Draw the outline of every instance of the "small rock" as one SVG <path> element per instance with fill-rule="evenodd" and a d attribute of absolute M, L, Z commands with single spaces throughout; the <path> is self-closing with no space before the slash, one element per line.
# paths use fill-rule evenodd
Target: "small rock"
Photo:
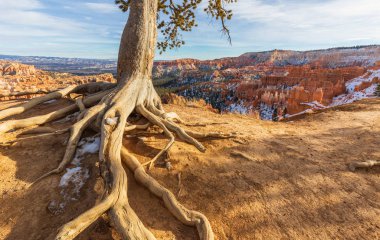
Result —
<path fill-rule="evenodd" d="M 64 204 L 59 204 L 55 201 L 53 201 L 55 200 L 51 201 L 47 207 L 47 209 L 51 214 L 56 215 L 62 214 L 64 211 Z"/>

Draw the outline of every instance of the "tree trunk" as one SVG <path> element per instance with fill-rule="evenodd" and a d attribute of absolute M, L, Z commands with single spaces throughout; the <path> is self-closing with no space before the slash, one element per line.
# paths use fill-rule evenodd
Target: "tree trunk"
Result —
<path fill-rule="evenodd" d="M 152 71 L 154 56 L 157 34 L 157 0 L 140 0 L 131 2 L 129 17 L 123 32 L 120 44 L 118 59 L 117 81 L 121 84 L 123 84 L 130 79 L 135 78 L 146 78 L 150 79 Z"/>

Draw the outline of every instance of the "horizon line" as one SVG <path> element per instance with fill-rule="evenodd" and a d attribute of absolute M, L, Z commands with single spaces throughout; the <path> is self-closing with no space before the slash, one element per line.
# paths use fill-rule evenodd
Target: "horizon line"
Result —
<path fill-rule="evenodd" d="M 333 47 L 327 48 L 315 49 L 303 50 L 281 49 L 277 49 L 277 48 L 269 50 L 260 51 L 244 52 L 237 56 L 228 56 L 219 58 L 209 59 L 205 59 L 203 60 L 195 58 L 181 58 L 170 60 L 161 59 L 155 60 L 153 61 L 168 61 L 183 60 L 187 59 L 205 61 L 212 60 L 216 60 L 220 59 L 229 58 L 239 57 L 245 54 L 252 53 L 263 53 L 277 51 L 284 51 L 303 52 L 322 51 L 326 50 L 341 49 L 363 48 L 370 47 L 380 47 L 380 43 L 378 44 L 361 45 L 349 46 Z M 0 53 L 0 57 L 6 56 L 13 57 L 34 57 L 49 58 L 70 59 L 94 60 L 115 61 L 117 61 L 117 58 L 95 58 L 97 57 L 92 58 L 80 57 L 62 57 L 58 56 L 28 55 L 18 55 L 6 54 Z"/>

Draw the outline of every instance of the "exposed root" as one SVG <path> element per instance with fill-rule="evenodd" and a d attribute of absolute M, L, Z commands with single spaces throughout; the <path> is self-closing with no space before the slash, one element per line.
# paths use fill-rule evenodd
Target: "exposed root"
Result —
<path fill-rule="evenodd" d="M 47 173 L 38 178 L 34 183 L 35 183 L 53 174 L 56 174 L 62 172 L 64 168 L 72 159 L 75 153 L 77 146 L 78 143 L 82 134 L 86 127 L 88 127 L 90 124 L 95 118 L 100 111 L 105 108 L 105 104 L 101 104 L 93 107 L 88 110 L 83 118 L 72 126 L 70 129 L 71 131 L 71 135 L 68 142 L 64 156 L 58 167 Z"/>
<path fill-rule="evenodd" d="M 32 99 L 32 100 L 25 103 L 20 104 L 4 110 L 0 111 L 0 120 L 10 116 L 19 114 L 41 103 L 54 99 L 61 98 L 65 96 L 70 93 L 78 87 L 75 86 L 69 86 L 64 89 L 54 92 L 48 94 L 43 96 Z"/>
<path fill-rule="evenodd" d="M 60 228 L 58 233 L 55 239 L 58 240 L 69 240 L 73 239 L 83 231 L 91 224 L 96 221 L 99 217 L 109 209 L 112 205 L 115 197 L 113 195 L 109 195 L 101 202 L 76 218 L 68 223 L 67 223 Z"/>
<path fill-rule="evenodd" d="M 250 161 L 255 161 L 255 159 L 248 155 L 242 152 L 238 151 L 233 151 L 232 153 L 231 151 L 231 156 L 234 156 L 243 158 Z"/>
<path fill-rule="evenodd" d="M 206 148 L 198 141 L 194 138 L 187 134 L 186 131 L 174 123 L 169 120 L 165 119 L 162 119 L 162 121 L 166 127 L 177 134 L 179 138 L 186 142 L 195 146 L 199 151 L 204 152 L 205 152 Z"/>
<path fill-rule="evenodd" d="M 87 109 L 86 108 L 81 97 L 80 97 L 76 99 L 76 103 L 80 111 L 83 112 Z"/>
<path fill-rule="evenodd" d="M 202 214 L 196 211 L 189 210 L 178 202 L 172 192 L 161 185 L 153 178 L 146 173 L 143 167 L 137 159 L 124 148 L 121 151 L 123 161 L 127 166 L 134 174 L 135 177 L 138 182 L 147 188 L 155 195 L 160 198 L 164 201 L 165 205 L 172 214 L 180 221 L 184 224 L 191 226 L 196 226 L 199 236 L 201 240 L 210 240 L 214 239 L 214 235 L 210 224 L 207 218 Z"/>
<path fill-rule="evenodd" d="M 355 171 L 358 168 L 370 168 L 374 166 L 380 166 L 380 161 L 378 160 L 368 160 L 366 161 L 360 162 L 356 162 L 349 164 L 349 168 L 351 171 Z"/>
<path fill-rule="evenodd" d="M 86 108 L 83 102 L 83 101 L 82 97 L 79 97 L 75 99 L 75 102 L 79 109 L 80 110 L 78 116 L 76 118 L 77 121 L 79 121 L 83 118 L 86 113 Z"/>
<path fill-rule="evenodd" d="M 52 112 L 47 114 L 29 118 L 9 121 L 2 122 L 0 125 L 0 133 L 5 133 L 9 131 L 32 126 L 37 125 L 41 125 L 45 123 L 53 121 L 63 117 L 70 113 L 74 112 L 78 108 L 76 104 L 71 105 L 66 107 Z M 83 100 L 84 105 L 89 106 L 93 105 L 101 99 L 107 94 L 108 94 L 110 90 L 102 92 L 89 96 Z"/>
<path fill-rule="evenodd" d="M 162 117 L 169 120 L 173 121 L 177 121 L 179 123 L 184 123 L 184 121 L 179 117 L 177 113 L 173 112 L 170 112 L 166 113 L 166 112 L 162 114 Z"/>
<path fill-rule="evenodd" d="M 128 203 L 127 188 L 127 176 L 121 162 L 121 154 L 123 134 L 126 123 L 127 115 L 128 117 L 135 107 L 123 108 L 118 108 L 121 106 L 113 105 L 115 106 L 106 112 L 102 126 L 102 139 L 108 139 L 107 143 L 102 145 L 103 147 L 101 154 L 108 159 L 110 173 L 112 177 L 111 192 L 115 197 L 114 204 L 110 210 L 111 218 L 115 227 L 124 239 L 156 239 L 153 235 L 142 223 Z M 110 126 L 105 124 L 105 120 L 108 118 L 118 118 L 117 126 Z"/>
<path fill-rule="evenodd" d="M 88 94 L 92 94 L 105 91 L 112 89 L 116 87 L 116 85 L 115 83 L 103 82 L 91 82 L 93 83 L 82 84 L 84 85 L 79 85 L 77 89 L 72 92 L 74 92 L 79 94 L 83 94 L 87 95 Z"/>
<path fill-rule="evenodd" d="M 33 90 L 31 91 L 25 91 L 13 93 L 4 94 L 0 94 L 0 99 L 2 99 L 6 97 L 12 100 L 18 99 L 22 99 L 27 100 L 29 97 L 43 94 L 45 95 L 50 93 L 54 91 L 35 90 L 33 92 Z"/>
<path fill-rule="evenodd" d="M 63 134 L 67 132 L 69 129 L 67 128 L 65 129 L 57 130 L 52 132 L 44 133 L 36 135 L 29 136 L 25 137 L 18 138 L 10 141 L 2 142 L 0 144 L 8 144 L 17 142 L 25 140 L 34 139 L 47 136 Z"/>
<path fill-rule="evenodd" d="M 99 154 L 101 163 L 107 163 L 111 178 L 105 177 L 106 185 L 109 189 L 109 194 L 102 202 L 65 225 L 60 230 L 56 239 L 72 239 L 80 233 L 104 213 L 107 209 L 111 215 L 111 219 L 115 227 L 124 239 L 155 239 L 153 235 L 141 222 L 128 203 L 127 190 L 127 176 L 121 162 L 121 158 L 120 154 L 122 145 L 122 140 L 127 118 L 134 107 L 124 108 L 118 108 L 121 106 L 115 105 L 104 114 L 101 131 L 101 148 Z M 107 124 L 107 119 L 116 119 L 116 124 Z"/>
<path fill-rule="evenodd" d="M 145 78 L 137 81 L 131 80 L 124 85 L 126 86 L 102 83 L 97 83 L 74 86 L 34 99 L 28 103 L 22 104 L 13 108 L 0 111 L 0 118 L 8 117 L 22 112 L 36 105 L 52 99 L 60 98 L 72 93 L 76 94 L 75 103 L 63 108 L 41 116 L 4 122 L 0 123 L 0 133 L 47 123 L 56 120 L 76 111 L 80 111 L 77 121 L 70 129 L 70 135 L 64 156 L 58 167 L 38 178 L 35 182 L 53 174 L 62 172 L 67 164 L 73 159 L 79 141 L 85 129 L 90 128 L 100 131 L 101 139 L 99 154 L 99 161 L 101 169 L 101 174 L 105 182 L 107 194 L 101 202 L 95 206 L 61 227 L 55 239 L 73 239 L 94 222 L 103 214 L 108 211 L 113 225 L 121 235 L 123 239 L 155 239 L 152 233 L 146 228 L 128 203 L 127 188 L 127 176 L 122 161 L 133 171 L 137 181 L 146 187 L 154 194 L 162 199 L 171 213 L 184 224 L 197 227 L 199 235 L 202 240 L 210 240 L 214 238 L 210 223 L 204 215 L 198 212 L 190 210 L 181 205 L 170 191 L 162 186 L 145 172 L 144 165 L 153 166 L 156 160 L 169 151 L 175 140 L 175 134 L 184 141 L 193 145 L 199 150 L 205 152 L 205 147 L 195 138 L 205 138 L 209 137 L 222 138 L 227 138 L 233 135 L 214 133 L 203 134 L 193 131 L 185 130 L 172 121 L 184 122 L 177 115 L 172 113 L 166 114 L 162 107 L 160 100 L 150 80 Z M 169 139 L 165 147 L 150 161 L 143 165 L 122 146 L 123 133 L 134 130 L 145 130 L 152 125 L 157 125 Z M 148 120 L 147 124 L 137 125 L 128 125 L 127 120 L 133 111 L 137 112 Z M 21 139 L 28 139 L 66 132 L 68 129 L 58 130 L 42 127 L 47 133 L 27 137 Z"/>
<path fill-rule="evenodd" d="M 126 132 L 128 132 L 134 130 L 144 130 L 148 129 L 151 125 L 151 124 L 149 121 L 148 123 L 140 125 L 127 125 L 124 130 Z"/>
<path fill-rule="evenodd" d="M 175 140 L 174 135 L 171 133 L 160 119 L 152 113 L 148 111 L 145 107 L 141 106 L 137 106 L 137 111 L 140 113 L 152 123 L 160 127 L 164 132 L 166 136 L 170 138 L 170 140 L 166 146 L 150 161 L 146 163 L 143 164 L 145 165 L 149 165 L 148 168 L 149 169 L 153 166 L 156 160 L 160 158 L 163 154 L 167 152 L 173 144 Z"/>
<path fill-rule="evenodd" d="M 22 135 L 37 134 L 52 133 L 56 131 L 56 129 L 49 127 L 37 127 L 30 129 L 23 132 L 18 135 Z"/>
<path fill-rule="evenodd" d="M 95 83 L 90 83 L 77 86 L 73 85 L 66 87 L 66 88 L 49 93 L 40 97 L 35 98 L 25 103 L 22 103 L 0 111 L 0 120 L 1 120 L 7 117 L 16 115 L 24 112 L 29 109 L 30 109 L 39 104 L 46 102 L 50 100 L 62 98 L 72 93 L 94 93 L 108 90 L 116 85 L 112 83 L 98 82 Z"/>

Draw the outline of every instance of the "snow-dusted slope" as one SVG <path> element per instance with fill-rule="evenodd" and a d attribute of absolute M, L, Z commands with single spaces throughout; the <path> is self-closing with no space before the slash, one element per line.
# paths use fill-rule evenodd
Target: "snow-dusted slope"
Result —
<path fill-rule="evenodd" d="M 296 114 L 292 115 L 286 115 L 286 118 L 293 117 L 295 116 L 313 112 L 313 110 L 318 110 L 332 107 L 352 103 L 361 99 L 376 97 L 375 93 L 379 83 L 373 83 L 368 87 L 364 89 L 357 91 L 357 87 L 364 83 L 371 83 L 376 78 L 380 78 L 380 69 L 376 70 L 370 70 L 365 74 L 359 77 L 353 79 L 346 82 L 346 93 L 333 98 L 333 101 L 330 105 L 326 106 L 316 101 L 307 103 L 302 103 L 302 104 L 310 106 L 311 108 Z"/>
<path fill-rule="evenodd" d="M 363 99 L 373 97 L 375 97 L 375 94 L 376 88 L 378 84 L 374 83 L 367 88 L 364 89 L 359 91 L 355 91 L 355 88 L 365 82 L 372 82 L 374 78 L 378 77 L 379 79 L 380 77 L 380 70 L 371 70 L 370 72 L 364 75 L 357 78 L 355 78 L 347 82 L 346 85 L 347 93 L 341 95 L 334 98 L 332 104 L 331 102 L 330 107 L 335 106 L 346 104 Z"/>

